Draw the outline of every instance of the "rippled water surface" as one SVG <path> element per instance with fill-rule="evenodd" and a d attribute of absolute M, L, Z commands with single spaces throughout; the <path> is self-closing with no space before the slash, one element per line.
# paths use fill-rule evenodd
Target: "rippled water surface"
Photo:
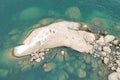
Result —
<path fill-rule="evenodd" d="M 20 44 L 21 44 L 22 39 L 24 39 L 26 33 L 31 30 L 33 29 L 32 26 L 37 23 L 44 19 L 50 18 L 48 19 L 55 21 L 59 19 L 63 19 L 65 20 L 83 22 L 87 24 L 93 29 L 96 31 L 107 31 L 108 33 L 120 38 L 120 1 L 118 0 L 0 0 L 0 80 L 102 80 L 107 80 L 107 76 L 109 72 L 107 72 L 106 68 L 99 59 L 93 59 L 90 55 L 82 54 L 71 49 L 62 47 L 60 48 L 56 48 L 49 52 L 50 54 L 46 55 L 46 60 L 42 62 L 39 64 L 33 63 L 29 63 L 29 56 L 25 59 L 17 60 L 12 59 L 10 58 L 14 58 L 7 54 L 11 51 L 8 51 L 8 50 Z M 44 64 L 49 64 L 49 65 L 52 70 L 48 71 L 49 72 L 44 71 Z M 59 54 L 59 52 L 61 49 L 66 51 L 66 56 L 64 57 Z"/>

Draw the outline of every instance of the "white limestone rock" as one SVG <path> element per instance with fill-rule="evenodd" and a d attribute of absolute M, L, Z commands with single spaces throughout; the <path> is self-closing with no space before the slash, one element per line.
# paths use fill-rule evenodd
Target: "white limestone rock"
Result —
<path fill-rule="evenodd" d="M 109 61 L 109 58 L 108 57 L 104 57 L 104 63 L 107 65 Z"/>
<path fill-rule="evenodd" d="M 62 50 L 61 53 L 61 55 L 65 55 L 65 51 Z"/>
<path fill-rule="evenodd" d="M 100 37 L 96 42 L 101 45 L 105 45 L 104 41 L 105 43 L 104 39 L 104 38 L 105 37 L 101 36 Z"/>
<path fill-rule="evenodd" d="M 115 36 L 111 35 L 106 35 L 104 39 L 105 39 L 105 43 L 108 43 L 114 40 L 115 38 Z"/>
<path fill-rule="evenodd" d="M 77 51 L 81 52 L 85 52 L 87 53 L 93 49 L 93 45 L 89 43 L 94 42 L 95 38 L 95 35 L 93 33 L 85 31 L 80 30 L 76 30 L 76 28 L 80 27 L 80 23 L 67 21 L 60 21 L 62 22 L 57 22 L 44 27 L 38 28 L 34 30 L 30 34 L 23 42 L 23 45 L 18 46 L 14 48 L 14 52 L 13 50 L 15 56 L 19 56 L 19 57 L 27 55 L 29 55 L 34 52 L 34 53 L 40 50 L 41 51 L 48 48 L 48 49 L 51 48 L 59 47 L 64 46 L 69 47 Z M 38 58 L 38 57 L 36 54 L 35 56 Z"/>
<path fill-rule="evenodd" d="M 95 41 L 95 35 L 91 34 L 84 34 L 84 38 L 87 42 L 92 43 Z"/>
<path fill-rule="evenodd" d="M 108 77 L 108 80 L 120 80 L 120 73 L 116 72 L 111 73 Z"/>
<path fill-rule="evenodd" d="M 102 51 L 101 50 L 100 55 L 103 57 L 107 55 L 107 53 L 103 51 Z"/>
<path fill-rule="evenodd" d="M 35 57 L 38 58 L 39 58 L 39 54 L 35 53 Z"/>

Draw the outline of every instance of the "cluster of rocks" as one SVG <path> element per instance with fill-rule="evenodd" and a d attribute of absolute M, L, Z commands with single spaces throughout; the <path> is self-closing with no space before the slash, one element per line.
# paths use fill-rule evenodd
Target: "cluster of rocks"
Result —
<path fill-rule="evenodd" d="M 31 57 L 30 61 L 33 62 L 33 61 L 38 62 L 42 62 L 40 61 L 44 60 L 45 56 L 44 58 L 45 54 L 47 54 L 49 50 L 50 49 L 45 49 L 45 50 L 41 52 L 42 51 L 39 51 L 31 53 Z"/>
<path fill-rule="evenodd" d="M 45 50 L 41 52 L 39 51 L 31 53 L 31 57 L 30 61 L 33 62 L 33 61 L 38 62 L 40 62 L 45 59 L 45 55 L 51 50 L 49 49 L 45 49 Z M 61 56 L 65 56 L 66 54 L 64 50 L 61 50 L 60 53 Z"/>
<path fill-rule="evenodd" d="M 93 48 L 94 47 L 92 51 L 89 53 L 92 54 L 94 58 L 98 58 L 97 57 L 101 58 L 106 65 L 107 65 L 108 69 L 115 71 L 120 72 L 120 40 L 116 38 L 112 35 L 106 35 L 102 36 L 104 35 L 99 35 L 99 36 L 95 41 L 93 44 Z"/>
<path fill-rule="evenodd" d="M 80 52 L 87 52 L 91 54 L 95 58 L 100 58 L 106 65 L 108 69 L 113 71 L 116 72 L 120 73 L 120 40 L 115 37 L 116 36 L 105 34 L 99 34 L 93 33 L 89 31 L 85 30 L 84 29 L 86 29 L 87 25 L 85 25 L 83 26 L 78 29 L 80 25 L 76 23 L 74 25 L 71 21 L 71 25 L 67 22 L 58 22 L 60 23 L 56 23 L 49 26 L 48 27 L 56 29 L 55 28 L 54 26 L 57 26 L 56 30 L 59 31 L 63 30 L 63 26 L 65 28 L 66 32 L 66 34 L 70 34 L 68 36 L 64 36 L 63 37 L 64 33 L 59 32 L 59 34 L 57 33 L 52 37 L 50 38 L 52 39 L 47 42 L 49 43 L 43 43 L 48 45 L 45 47 L 41 46 L 41 48 L 52 48 L 62 46 L 71 47 L 71 48 Z M 48 49 L 47 49 L 43 51 L 37 49 L 35 49 L 39 51 L 34 52 L 32 51 L 33 50 L 29 51 L 29 48 L 28 48 L 28 52 L 31 53 L 31 55 L 32 59 L 31 57 L 30 61 L 41 62 L 43 60 L 44 60 L 46 53 L 50 50 Z M 26 55 L 27 50 L 23 50 L 24 53 L 19 52 L 20 49 L 21 51 L 21 47 L 17 47 L 14 52 L 17 52 L 14 54 L 21 54 L 20 56 L 25 54 Z M 32 40 L 30 39 L 35 36 L 36 36 L 37 33 L 34 34 L 36 35 L 29 37 L 27 43 L 27 39 L 25 45 L 23 45 L 23 49 L 25 47 L 26 49 L 26 45 L 28 46 L 28 41 L 29 43 L 31 40 L 31 42 L 33 41 L 34 43 L 34 39 Z M 63 59 L 61 58 L 66 55 L 65 52 L 66 51 L 61 51 L 60 54 L 62 57 L 59 56 L 58 56 L 61 60 Z M 50 69 L 48 65 L 44 65 L 44 68 L 49 70 L 53 70 L 52 69 L 51 67 Z M 42 38 L 42 37 L 36 38 L 40 41 L 44 41 Z M 46 36 L 42 33 L 37 35 L 40 35 L 38 36 Z M 81 70 L 79 70 L 79 72 L 81 76 Z M 81 43 L 83 44 L 78 45 L 76 44 Z M 67 32 L 67 30 L 71 31 L 71 32 Z M 58 40 L 59 37 L 59 41 L 55 41 Z M 63 39 L 63 43 L 61 43 L 62 41 Z M 39 40 L 39 38 L 40 38 L 42 39 Z M 73 34 L 71 34 L 72 31 Z M 63 24 L 62 26 L 60 25 Z M 82 28 L 82 27 L 83 27 L 83 31 Z M 38 31 L 39 33 L 39 28 Z M 69 37 L 72 36 L 74 37 Z M 33 45 L 32 47 L 34 48 Z M 77 31 L 77 35 L 76 33 Z M 30 48 L 31 50 L 31 46 Z M 80 75 L 79 77 L 81 77 Z M 45 30 L 46 32 L 46 29 Z M 51 30 L 50 31 L 51 33 Z"/>

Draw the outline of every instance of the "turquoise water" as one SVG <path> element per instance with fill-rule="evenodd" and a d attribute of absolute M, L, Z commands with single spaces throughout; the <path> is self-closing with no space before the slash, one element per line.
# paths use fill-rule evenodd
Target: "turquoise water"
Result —
<path fill-rule="evenodd" d="M 30 30 L 31 30 L 33 25 L 46 18 L 51 18 L 55 20 L 60 19 L 68 20 L 73 21 L 84 22 L 91 26 L 90 27 L 96 31 L 106 31 L 110 34 L 112 34 L 120 38 L 120 5 L 120 1 L 118 0 L 11 0 L 13 1 L 7 0 L 0 0 L 0 80 L 52 80 L 102 80 L 100 79 L 106 80 L 107 78 L 107 71 L 103 73 L 105 75 L 101 75 L 97 72 L 101 72 L 105 70 L 106 70 L 104 65 L 98 60 L 94 60 L 93 58 L 88 55 L 79 54 L 79 53 L 70 49 L 66 48 L 63 48 L 67 51 L 68 55 L 65 59 L 59 60 L 56 56 L 52 58 L 50 57 L 56 55 L 57 51 L 55 52 L 51 52 L 51 54 L 47 55 L 47 59 L 43 62 L 39 64 L 33 63 L 29 64 L 27 60 L 13 60 L 9 59 L 9 56 L 7 56 L 8 52 L 9 49 L 21 44 L 21 42 L 24 37 L 25 33 L 26 33 Z M 71 12 L 72 17 L 67 15 L 67 10 L 71 8 L 72 7 L 77 7 L 80 11 L 80 17 L 78 13 L 77 18 Z M 55 65 L 56 66 L 53 70 L 49 72 L 45 72 L 42 66 L 46 63 L 51 63 Z M 84 70 L 86 73 L 86 77 L 82 78 L 78 76 L 78 72 L 80 69 Z M 85 60 L 82 58 L 87 56 L 91 59 L 86 60 L 86 57 Z M 62 48 L 57 48 L 57 50 L 58 50 Z M 97 63 L 95 64 L 92 63 Z M 81 66 L 83 65 L 84 67 Z"/>

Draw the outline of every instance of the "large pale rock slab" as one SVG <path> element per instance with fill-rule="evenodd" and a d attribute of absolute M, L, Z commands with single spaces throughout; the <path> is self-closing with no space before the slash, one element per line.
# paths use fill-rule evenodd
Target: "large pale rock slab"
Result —
<path fill-rule="evenodd" d="M 35 52 L 39 50 L 43 50 L 47 48 L 53 48 L 63 46 L 69 47 L 80 52 L 89 52 L 93 47 L 90 43 L 94 42 L 95 38 L 94 34 L 86 31 L 79 30 L 82 26 L 81 24 L 76 22 L 63 21 L 61 22 L 57 22 L 47 26 L 41 27 L 43 28 L 38 28 L 34 30 L 33 31 L 23 42 L 23 45 L 18 46 L 14 48 L 14 55 L 17 56 L 23 56 L 31 54 L 33 52 Z"/>

